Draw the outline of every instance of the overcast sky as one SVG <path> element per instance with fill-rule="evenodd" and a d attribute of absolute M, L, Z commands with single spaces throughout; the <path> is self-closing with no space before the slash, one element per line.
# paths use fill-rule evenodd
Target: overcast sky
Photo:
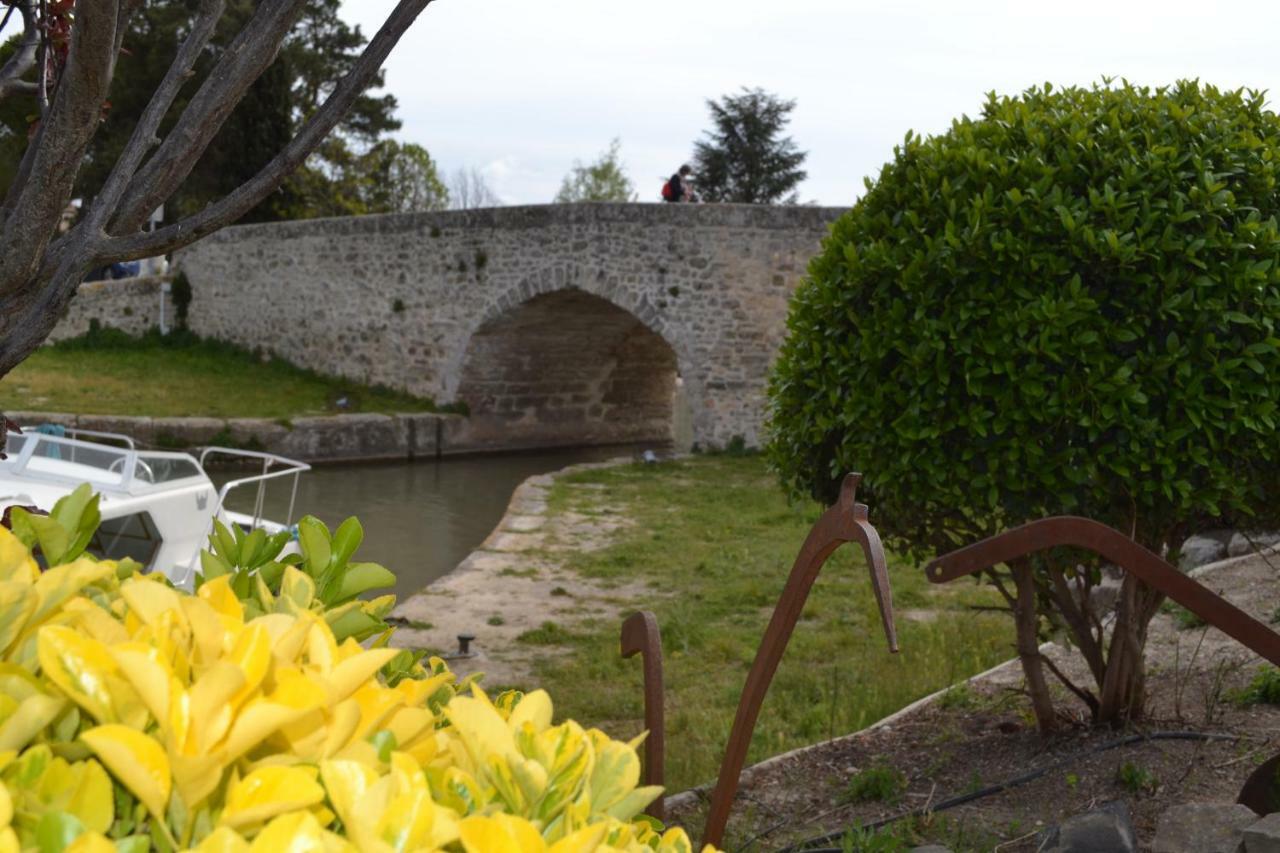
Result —
<path fill-rule="evenodd" d="M 590 161 L 619 136 L 625 165 L 643 201 L 656 201 L 663 179 L 691 155 L 692 145 L 709 123 L 704 100 L 755 85 L 798 102 L 789 132 L 809 156 L 801 200 L 847 206 L 861 193 L 864 176 L 876 174 L 908 129 L 927 134 L 945 130 L 953 116 L 978 113 L 985 92 L 1014 93 L 1036 83 L 1089 84 L 1106 74 L 1156 86 L 1191 76 L 1225 87 L 1243 86 L 1280 92 L 1280 2 L 1081 2 L 913 0 L 645 0 L 435 0 L 403 39 L 388 62 L 387 88 L 400 100 L 401 138 L 426 146 L 446 174 L 460 167 L 478 167 L 506 204 L 549 202 L 575 159 Z M 344 0 L 344 14 L 371 35 L 395 0 Z"/>

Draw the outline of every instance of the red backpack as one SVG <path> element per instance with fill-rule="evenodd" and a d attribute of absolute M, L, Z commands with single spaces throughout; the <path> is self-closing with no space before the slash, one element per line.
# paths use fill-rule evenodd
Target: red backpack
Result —
<path fill-rule="evenodd" d="M 677 198 L 675 192 L 670 180 L 667 180 L 663 185 L 661 191 L 661 196 L 664 201 L 673 201 Z"/>

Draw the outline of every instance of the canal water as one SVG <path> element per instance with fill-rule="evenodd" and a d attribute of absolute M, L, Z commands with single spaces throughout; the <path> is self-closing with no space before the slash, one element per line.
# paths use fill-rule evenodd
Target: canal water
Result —
<path fill-rule="evenodd" d="M 376 463 L 318 467 L 300 476 L 293 522 L 306 513 L 317 516 L 333 529 L 351 514 L 359 517 L 366 536 L 356 559 L 381 563 L 398 575 L 394 593 L 402 600 L 455 567 L 492 531 L 503 515 L 514 489 L 526 478 L 577 463 L 596 461 L 637 454 L 638 448 L 613 446 L 526 452 L 403 463 Z M 288 510 L 290 478 L 273 481 L 266 494 L 264 516 L 282 521 Z M 253 492 L 247 486 L 238 497 L 234 490 L 228 503 L 233 510 L 252 512 Z M 224 475 L 214 479 L 220 484 L 231 477 Z"/>

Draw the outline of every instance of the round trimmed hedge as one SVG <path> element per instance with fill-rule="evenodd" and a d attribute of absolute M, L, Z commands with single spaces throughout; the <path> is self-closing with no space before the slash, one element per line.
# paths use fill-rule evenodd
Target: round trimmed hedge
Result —
<path fill-rule="evenodd" d="M 892 540 L 919 555 L 1051 513 L 1085 514 L 1132 533 L 1147 545 L 1176 547 L 1185 535 L 1213 522 L 1258 527 L 1280 520 L 1280 445 L 1276 432 L 1280 394 L 1280 230 L 1280 121 L 1256 92 L 1220 91 L 1191 81 L 1156 90 L 1108 83 L 1090 88 L 1033 88 L 1016 97 L 989 96 L 979 119 L 957 119 L 946 133 L 926 139 L 910 134 L 852 210 L 836 222 L 791 304 L 788 335 L 771 380 L 770 455 L 791 490 L 833 500 L 842 473 L 860 470 L 877 526 Z"/>

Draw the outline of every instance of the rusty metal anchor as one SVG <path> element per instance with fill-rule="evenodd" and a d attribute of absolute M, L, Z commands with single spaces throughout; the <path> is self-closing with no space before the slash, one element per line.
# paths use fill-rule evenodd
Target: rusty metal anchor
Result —
<path fill-rule="evenodd" d="M 1100 522 L 1078 516 L 1057 516 L 1031 522 L 939 557 L 927 564 L 926 574 L 931 583 L 945 583 L 1042 550 L 1060 546 L 1071 546 L 1093 551 L 1123 570 L 1133 574 L 1253 651 L 1275 664 L 1280 665 L 1280 635 L 1185 574 L 1154 553 L 1118 531 Z"/>
<path fill-rule="evenodd" d="M 1090 550 L 1144 581 L 1273 664 L 1280 666 L 1280 635 L 1125 535 L 1097 521 L 1076 516 L 1058 516 L 1031 522 L 937 558 L 926 566 L 926 575 L 932 583 L 944 583 L 1051 547 L 1070 546 Z M 1280 810 L 1280 754 L 1257 767 L 1242 787 L 1238 801 L 1261 815 Z"/>
<path fill-rule="evenodd" d="M 712 798 L 702 843 L 717 846 L 721 843 L 760 709 L 774 674 L 796 625 L 813 584 L 826 561 L 837 548 L 848 542 L 858 542 L 864 551 L 890 651 L 898 650 L 892 610 L 892 600 L 884 554 L 879 535 L 869 522 L 867 506 L 856 502 L 856 489 L 862 475 L 853 472 L 844 479 L 838 501 L 819 518 L 801 547 L 781 596 L 764 634 L 741 697 Z"/>
<path fill-rule="evenodd" d="M 638 653 L 642 655 L 645 728 L 648 733 L 645 743 L 644 780 L 646 785 L 664 786 L 665 773 L 665 738 L 663 660 L 660 634 L 656 618 L 651 611 L 639 611 L 628 617 L 623 623 L 620 641 L 622 657 L 629 658 Z M 664 799 L 661 795 L 645 812 L 659 821 L 665 819 Z"/>

